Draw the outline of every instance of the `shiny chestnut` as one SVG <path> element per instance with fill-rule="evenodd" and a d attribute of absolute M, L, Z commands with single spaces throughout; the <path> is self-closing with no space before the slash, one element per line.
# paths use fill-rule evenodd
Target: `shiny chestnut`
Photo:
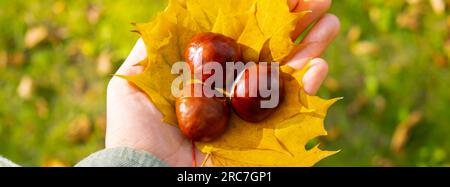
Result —
<path fill-rule="evenodd" d="M 191 140 L 205 142 L 213 140 L 225 132 L 228 126 L 231 112 L 231 108 L 225 97 L 206 97 L 203 84 L 196 83 L 194 84 L 188 84 L 192 88 L 189 92 L 184 89 L 181 96 L 176 99 L 176 112 L 179 127 L 184 135 Z M 203 93 L 201 97 L 196 97 L 193 92 L 199 93 Z M 215 90 L 209 92 L 210 96 L 216 92 Z"/>
<path fill-rule="evenodd" d="M 241 60 L 242 56 L 240 47 L 238 43 L 233 39 L 220 34 L 208 32 L 195 35 L 191 40 L 186 48 L 184 53 L 185 59 L 192 71 L 192 72 L 202 76 L 201 79 L 204 83 L 209 77 L 214 76 L 215 72 L 210 74 L 203 72 L 203 66 L 208 63 L 212 62 L 216 62 L 222 65 L 223 73 L 223 79 L 225 85 L 227 78 L 225 70 L 226 70 L 226 62 L 237 62 Z"/>
<path fill-rule="evenodd" d="M 280 75 L 278 76 L 272 74 L 272 69 L 271 65 L 264 65 L 265 68 L 261 68 L 263 65 L 256 64 L 249 67 L 240 74 L 233 86 L 230 98 L 232 107 L 236 114 L 242 119 L 246 121 L 255 123 L 260 122 L 268 118 L 276 109 L 284 99 L 285 92 L 284 83 Z M 260 93 L 262 92 L 260 88 L 261 85 L 266 86 L 265 88 L 272 90 L 275 94 L 266 96 Z M 271 100 L 275 102 L 271 107 L 263 106 L 261 102 Z M 266 81 L 261 82 L 261 77 L 265 78 Z M 256 76 L 257 77 L 250 78 L 250 76 Z M 258 73 L 249 73 L 252 71 Z M 275 88 L 271 86 L 275 84 Z"/>

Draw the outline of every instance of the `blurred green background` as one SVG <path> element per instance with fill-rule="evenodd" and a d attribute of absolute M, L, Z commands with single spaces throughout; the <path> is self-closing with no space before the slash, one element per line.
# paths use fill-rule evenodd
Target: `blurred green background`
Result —
<path fill-rule="evenodd" d="M 346 97 L 333 106 L 326 121 L 326 127 L 330 135 L 312 140 L 310 144 L 320 143 L 323 148 L 334 150 L 342 149 L 340 153 L 321 162 L 318 166 L 450 166 L 450 76 L 449 72 L 450 48 L 450 0 L 335 0 L 331 11 L 339 16 L 342 22 L 342 33 L 324 56 L 330 63 L 330 74 L 319 94 L 323 98 Z M 161 0 L 107 1 L 98 0 L 60 1 L 55 0 L 23 1 L 0 0 L 0 154 L 20 164 L 28 166 L 46 166 L 73 165 L 82 158 L 104 146 L 106 86 L 111 75 L 125 59 L 138 37 L 129 31 L 133 29 L 130 22 L 145 22 L 151 20 L 156 13 L 165 7 L 166 1 Z"/>

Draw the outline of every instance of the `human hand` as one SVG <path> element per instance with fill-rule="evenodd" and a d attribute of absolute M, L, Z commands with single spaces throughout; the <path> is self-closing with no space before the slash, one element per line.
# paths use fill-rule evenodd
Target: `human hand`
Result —
<path fill-rule="evenodd" d="M 123 147 L 128 147 L 147 151 L 171 166 L 192 166 L 192 149 L 191 142 L 183 136 L 177 127 L 164 124 L 161 120 L 163 116 L 151 102 L 145 94 L 135 87 L 131 85 L 125 80 L 117 77 L 113 77 L 108 85 L 107 96 L 107 124 L 105 144 L 106 148 Z M 340 23 L 336 16 L 329 14 L 325 14 L 328 10 L 331 4 L 331 0 L 287 0 L 292 12 L 298 12 L 306 10 L 311 10 L 313 11 L 300 19 L 295 30 L 291 37 L 295 39 L 309 27 L 313 22 L 317 22 L 298 47 L 293 50 L 291 57 L 286 63 L 294 68 L 299 69 L 303 68 L 307 63 L 310 63 L 310 68 L 304 76 L 303 81 L 305 91 L 311 95 L 315 95 L 326 76 L 328 72 L 328 66 L 325 60 L 321 59 L 320 56 L 336 36 L 340 28 Z M 119 69 L 116 74 L 125 75 L 135 75 L 142 72 L 144 68 L 134 65 L 146 57 L 146 52 L 145 45 L 140 38 L 126 60 Z M 196 162 L 201 163 L 206 155 L 196 150 Z"/>

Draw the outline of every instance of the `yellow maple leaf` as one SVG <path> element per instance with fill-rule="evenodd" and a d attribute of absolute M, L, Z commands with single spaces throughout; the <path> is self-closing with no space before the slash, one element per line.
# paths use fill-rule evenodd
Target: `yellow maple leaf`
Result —
<path fill-rule="evenodd" d="M 144 73 L 133 76 L 121 76 L 134 84 L 143 90 L 154 104 L 163 114 L 163 121 L 172 125 L 177 125 L 177 120 L 175 112 L 175 99 L 171 92 L 171 85 L 176 76 L 170 73 L 172 64 L 184 60 L 183 53 L 187 44 L 194 35 L 203 32 L 215 32 L 231 37 L 244 46 L 243 53 L 244 61 L 259 61 L 263 58 L 281 62 L 288 56 L 294 46 L 290 36 L 301 13 L 291 13 L 285 0 L 170 0 L 167 8 L 153 21 L 148 23 L 136 24 L 136 28 L 146 44 L 148 55 L 147 59 L 137 64 L 145 67 Z M 258 124 L 250 123 L 240 119 L 237 115 L 232 114 L 229 129 L 219 138 L 211 142 L 196 143 L 197 148 L 203 152 L 209 154 L 214 166 L 312 166 L 322 159 L 336 153 L 336 151 L 325 151 L 315 147 L 309 150 L 304 149 L 307 142 L 319 136 L 328 135 L 323 125 L 328 108 L 339 99 L 325 100 L 318 97 L 307 95 L 303 88 L 301 80 L 308 67 L 298 71 L 286 66 L 282 66 L 283 78 L 286 83 L 286 92 L 285 100 L 270 118 Z"/>

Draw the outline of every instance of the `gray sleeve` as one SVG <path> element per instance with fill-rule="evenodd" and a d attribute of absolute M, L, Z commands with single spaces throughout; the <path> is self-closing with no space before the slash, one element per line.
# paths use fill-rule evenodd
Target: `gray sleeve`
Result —
<path fill-rule="evenodd" d="M 18 165 L 12 162 L 11 161 L 4 158 L 0 156 L 0 167 L 19 167 Z"/>
<path fill-rule="evenodd" d="M 145 151 L 132 149 L 133 148 L 120 147 L 122 148 L 111 148 L 102 150 L 92 154 L 78 163 L 75 167 L 167 167 L 168 165 L 164 163 L 154 156 Z"/>

